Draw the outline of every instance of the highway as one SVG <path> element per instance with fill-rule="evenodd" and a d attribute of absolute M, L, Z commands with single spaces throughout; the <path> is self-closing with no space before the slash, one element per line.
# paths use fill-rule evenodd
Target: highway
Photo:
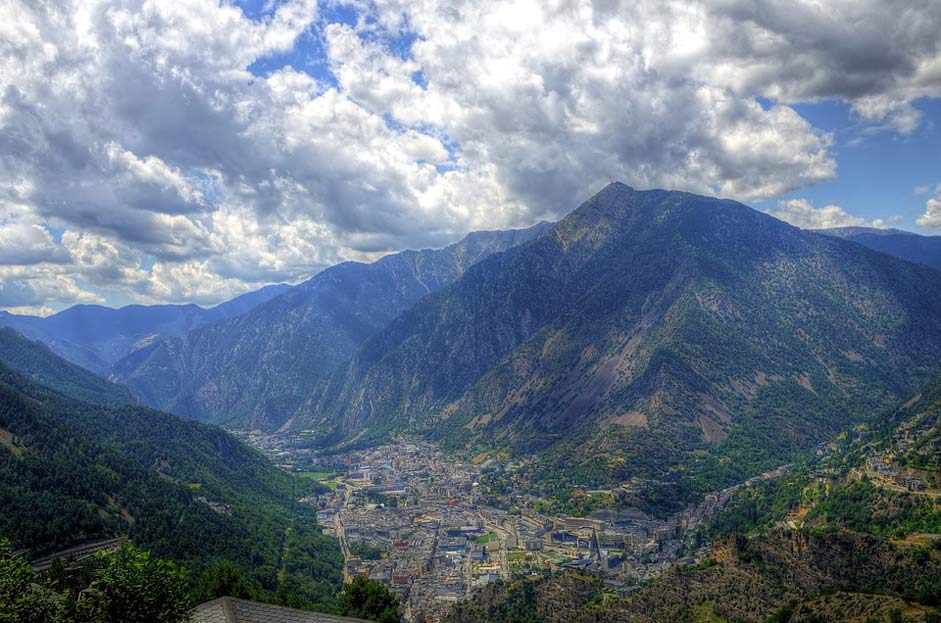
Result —
<path fill-rule="evenodd" d="M 30 564 L 33 570 L 37 572 L 41 572 L 47 570 L 51 565 L 54 559 L 58 558 L 64 561 L 71 559 L 77 561 L 87 559 L 101 551 L 115 550 L 127 542 L 126 536 L 110 539 L 97 541 L 70 548 L 31 562 Z"/>

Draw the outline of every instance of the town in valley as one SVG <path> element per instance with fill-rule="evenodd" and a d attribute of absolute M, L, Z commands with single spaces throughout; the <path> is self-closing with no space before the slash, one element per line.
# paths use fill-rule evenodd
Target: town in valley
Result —
<path fill-rule="evenodd" d="M 534 510 L 538 500 L 520 494 L 502 495 L 492 494 L 487 472 L 494 469 L 493 460 L 459 462 L 428 441 L 400 439 L 391 444 L 340 454 L 321 455 L 311 449 L 298 449 L 295 436 L 238 431 L 238 435 L 266 453 L 283 469 L 313 477 L 329 487 L 329 492 L 301 500 L 317 507 L 317 521 L 324 533 L 339 539 L 344 557 L 344 579 L 360 575 L 381 582 L 401 598 L 404 620 L 421 623 L 441 620 L 455 603 L 470 598 L 475 589 L 495 581 L 565 569 L 581 569 L 600 575 L 609 589 L 625 595 L 679 563 L 695 563 L 708 553 L 708 545 L 702 538 L 702 532 L 739 489 L 785 473 L 791 466 L 784 466 L 735 486 L 705 496 L 701 502 L 665 518 L 657 518 L 636 508 L 598 509 L 583 517 L 548 514 Z M 620 486 L 628 491 L 644 486 L 644 481 L 635 479 Z M 496 469 L 513 470 L 513 463 Z"/>

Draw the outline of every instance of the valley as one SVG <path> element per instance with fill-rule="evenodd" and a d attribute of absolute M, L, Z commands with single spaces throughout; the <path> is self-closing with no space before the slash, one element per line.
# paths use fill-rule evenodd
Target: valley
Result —
<path fill-rule="evenodd" d="M 57 567 L 56 552 L 83 558 L 73 572 L 136 546 L 190 570 L 185 592 L 195 601 L 234 595 L 269 604 L 419 623 L 522 621 L 803 621 L 834 611 L 829 596 L 882 620 L 898 610 L 923 621 L 941 602 L 941 587 L 918 569 L 941 567 L 941 463 L 941 272 L 878 252 L 847 237 L 800 230 L 732 201 L 612 183 L 561 220 L 524 229 L 471 234 L 445 249 L 401 252 L 369 264 L 341 263 L 296 286 L 248 297 L 241 312 L 147 341 L 113 364 L 106 378 L 59 356 L 55 345 L 32 340 L 8 326 L 0 331 L 0 500 L 15 512 L 0 517 L 0 532 L 44 574 Z M 347 591 L 364 590 L 383 612 L 353 608 Z M 127 334 L 120 323 L 86 343 Z M 148 317 L 125 309 L 101 316 Z M 170 329 L 144 322 L 134 331 Z"/>
<path fill-rule="evenodd" d="M 341 541 L 346 576 L 364 575 L 385 584 L 400 597 L 405 621 L 493 622 L 510 620 L 581 621 L 799 621 L 830 620 L 935 622 L 941 589 L 931 569 L 941 569 L 941 509 L 937 462 L 941 425 L 941 382 L 935 382 L 900 405 L 832 437 L 787 464 L 709 494 L 680 511 L 656 516 L 630 503 L 643 503 L 644 492 L 662 483 L 636 478 L 602 490 L 566 483 L 576 494 L 565 503 L 539 496 L 527 462 L 498 453 L 458 454 L 417 438 L 398 438 L 392 443 L 342 453 L 305 447 L 306 436 L 237 432 L 287 471 L 316 477 L 330 490 L 302 501 L 315 507 L 319 528 Z M 841 609 L 858 613 L 855 618 L 839 618 Z M 848 569 L 846 556 L 856 561 L 857 569 Z M 595 509 L 599 496 L 609 503 Z"/>
<path fill-rule="evenodd" d="M 401 597 L 405 622 L 428 623 L 444 619 L 456 604 L 471 598 L 480 588 L 495 582 L 578 569 L 604 579 L 604 586 L 620 595 L 628 595 L 678 565 L 697 564 L 708 554 L 705 533 L 736 493 L 789 473 L 788 464 L 734 486 L 707 494 L 701 502 L 661 519 L 631 507 L 597 510 L 584 516 L 546 514 L 544 500 L 528 493 L 525 483 L 503 494 L 494 490 L 496 468 L 492 459 L 462 462 L 429 442 L 406 439 L 360 451 L 326 455 L 299 447 L 295 436 L 235 432 L 268 455 L 284 469 L 297 474 L 315 475 L 330 491 L 300 500 L 316 509 L 318 524 L 326 535 L 339 539 L 344 556 L 344 577 L 362 575 L 383 583 Z M 624 483 L 624 489 L 637 489 L 643 482 Z M 501 476 L 512 481 L 514 465 Z"/>

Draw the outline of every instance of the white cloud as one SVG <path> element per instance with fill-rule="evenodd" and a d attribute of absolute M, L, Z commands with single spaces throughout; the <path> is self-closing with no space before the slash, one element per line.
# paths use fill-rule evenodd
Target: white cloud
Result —
<path fill-rule="evenodd" d="M 805 199 L 795 199 L 779 202 L 777 209 L 766 210 L 767 214 L 803 229 L 824 229 L 840 227 L 868 227 L 883 228 L 887 226 L 885 219 L 877 219 L 871 222 L 862 217 L 847 213 L 842 207 L 835 205 L 828 205 L 818 208 L 814 207 L 812 203 Z"/>
<path fill-rule="evenodd" d="M 349 26 L 332 26 L 326 31 L 331 64 L 343 88 L 377 114 L 388 114 L 406 124 L 428 122 L 460 146 L 460 164 L 468 170 L 483 170 L 493 164 L 497 182 L 510 197 L 541 216 L 557 216 L 613 177 L 641 187 L 660 186 L 720 194 L 746 199 L 768 196 L 833 177 L 836 166 L 827 151 L 831 140 L 784 105 L 765 111 L 753 98 L 738 96 L 726 88 L 702 82 L 690 72 L 680 78 L 650 65 L 651 42 L 637 24 L 657 25 L 656 4 L 636 3 L 633 10 L 607 14 L 588 7 L 563 3 L 379 2 L 379 20 L 393 30 L 406 23 L 418 37 L 412 49 L 414 61 L 402 61 L 379 44 L 362 38 Z M 428 84 L 425 90 L 412 79 L 419 67 Z"/>
<path fill-rule="evenodd" d="M 79 286 L 74 278 L 63 274 L 47 265 L 26 268 L 21 266 L 0 266 L 0 309 L 7 309 L 29 307 L 47 307 L 78 303 L 104 303 L 104 298 Z"/>
<path fill-rule="evenodd" d="M 54 0 L 42 3 L 0 0 L 0 286 L 0 307 L 32 308 L 121 297 L 146 302 L 195 300 L 210 303 L 271 281 L 296 281 L 342 259 L 369 259 L 394 249 L 442 244 L 469 230 L 513 226 L 558 216 L 614 177 L 641 187 L 661 186 L 747 199 L 773 197 L 835 176 L 832 137 L 808 124 L 789 104 L 823 98 L 843 98 L 869 126 L 910 133 L 920 124 L 913 100 L 939 95 L 941 6 L 929 0 L 916 0 L 901 7 L 869 0 L 831 3 L 728 0 L 721 2 L 617 2 L 430 0 L 351 2 L 362 15 L 356 26 L 326 23 L 314 0 L 287 0 L 261 20 L 248 19 L 235 4 L 213 0 Z M 313 29 L 323 43 L 337 85 L 286 66 L 260 78 L 248 71 L 254 62 L 294 49 L 297 39 Z M 811 207 L 805 218 L 844 222 L 857 218 L 828 212 Z M 774 101 L 766 110 L 755 96 Z"/>
<path fill-rule="evenodd" d="M 922 227 L 933 228 L 941 228 L 941 198 L 934 197 L 927 200 L 925 213 L 916 219 L 916 224 Z"/>
<path fill-rule="evenodd" d="M 27 223 L 11 223 L 0 226 L 0 265 L 29 265 L 44 262 L 60 263 L 69 260 L 68 256 L 61 247 L 57 247 L 48 231 L 40 225 Z"/>
<path fill-rule="evenodd" d="M 914 0 L 902 3 L 873 0 L 838 0 L 834 2 L 775 0 L 729 0 L 715 3 L 695 3 L 701 10 L 685 24 L 708 44 L 688 60 L 695 71 L 705 73 L 709 82 L 725 85 L 736 93 L 761 95 L 783 103 L 835 98 L 847 99 L 864 122 L 910 134 L 920 123 L 920 115 L 911 103 L 921 97 L 938 97 L 941 86 L 941 42 L 936 34 L 941 15 L 941 4 L 933 0 Z M 666 42 L 664 60 L 675 56 L 675 47 Z"/>
<path fill-rule="evenodd" d="M 8 307 L 3 310 L 9 313 L 19 315 L 24 315 L 42 317 L 46 317 L 53 314 L 57 311 L 47 306 L 41 306 L 37 307 L 33 306 L 18 306 L 14 307 Z"/>

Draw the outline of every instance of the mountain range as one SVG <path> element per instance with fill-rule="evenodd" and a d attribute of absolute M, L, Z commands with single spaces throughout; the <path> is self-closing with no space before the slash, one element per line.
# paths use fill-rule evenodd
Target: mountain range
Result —
<path fill-rule="evenodd" d="M 162 336 L 181 335 L 203 325 L 243 314 L 255 306 L 287 290 L 290 286 L 277 283 L 240 296 L 214 307 L 208 309 L 193 305 L 157 305 L 153 306 L 131 305 L 117 309 L 93 305 L 77 305 L 47 317 L 26 316 L 0 312 L 0 326 L 8 326 L 28 337 L 46 343 L 54 352 L 67 359 L 99 374 L 106 374 L 113 364 L 131 352 Z"/>
<path fill-rule="evenodd" d="M 504 450 L 522 457 L 539 453 L 543 470 L 569 483 L 602 484 L 633 477 L 683 473 L 694 490 L 708 490 L 774 465 L 903 396 L 941 370 L 941 273 L 930 268 L 936 239 L 892 230 L 851 229 L 803 231 L 735 202 L 664 190 L 639 191 L 614 182 L 559 222 L 517 231 L 476 233 L 445 249 L 401 252 L 370 264 L 349 262 L 328 269 L 296 287 L 268 293 L 248 310 L 186 330 L 142 331 L 152 336 L 106 370 L 145 404 L 185 417 L 237 428 L 302 432 L 322 446 L 340 447 L 382 440 L 395 433 L 419 434 L 467 451 Z"/>
<path fill-rule="evenodd" d="M 440 250 L 407 251 L 388 256 L 372 264 L 349 262 L 337 265 L 240 316 L 212 324 L 179 337 L 161 339 L 116 363 L 111 377 L 131 388 L 145 403 L 182 416 L 239 427 L 277 428 L 293 415 L 320 380 L 350 356 L 360 344 L 422 298 L 453 282 L 469 267 L 485 257 L 535 237 L 550 226 L 545 222 L 523 230 L 472 233 L 457 243 Z"/>
<path fill-rule="evenodd" d="M 908 499 L 856 477 L 867 454 L 901 430 L 896 415 L 941 408 L 941 361 L 941 238 L 863 228 L 811 231 L 798 229 L 734 201 L 663 190 L 641 191 L 613 182 L 561 220 L 512 231 L 477 232 L 443 249 L 400 252 L 368 264 L 347 261 L 294 286 L 271 286 L 208 310 L 195 306 L 74 307 L 45 319 L 1 314 L 0 332 L 0 508 L 0 532 L 34 555 L 120 534 L 199 573 L 215 560 L 232 560 L 268 595 L 329 608 L 342 579 L 339 545 L 314 528 L 314 509 L 295 501 L 324 488 L 306 476 L 287 474 L 216 425 L 297 434 L 309 446 L 331 451 L 371 445 L 401 435 L 425 437 L 480 463 L 490 456 L 506 459 L 487 466 L 486 485 L 500 488 L 506 479 L 553 511 L 577 492 L 639 484 L 631 504 L 658 515 L 681 510 L 693 499 L 794 460 L 863 421 L 877 432 L 822 471 L 796 470 L 764 487 L 746 487 L 714 522 L 712 553 L 696 566 L 675 569 L 628 600 L 613 600 L 598 581 L 572 573 L 490 587 L 454 611 L 451 621 L 548 620 L 820 620 L 848 608 L 878 619 L 898 610 L 927 622 L 941 585 L 918 570 L 941 570 L 941 548 L 899 542 L 938 524 L 935 499 Z M 934 437 L 898 459 L 935 471 L 938 458 L 921 452 Z M 800 517 L 805 528 L 781 530 L 783 510 Z"/>
<path fill-rule="evenodd" d="M 881 229 L 861 227 L 843 227 L 820 230 L 820 233 L 839 237 L 857 242 L 875 250 L 912 262 L 932 267 L 941 270 L 941 236 L 924 236 L 905 231 L 894 229 Z"/>

